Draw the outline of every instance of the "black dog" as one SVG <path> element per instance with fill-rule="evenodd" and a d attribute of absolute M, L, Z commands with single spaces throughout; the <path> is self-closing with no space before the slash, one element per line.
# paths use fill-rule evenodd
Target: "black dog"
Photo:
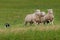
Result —
<path fill-rule="evenodd" d="M 9 23 L 5 23 L 6 28 L 11 26 L 10 25 Z"/>

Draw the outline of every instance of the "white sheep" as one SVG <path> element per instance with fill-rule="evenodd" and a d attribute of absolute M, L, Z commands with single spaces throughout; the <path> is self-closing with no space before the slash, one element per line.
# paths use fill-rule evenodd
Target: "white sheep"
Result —
<path fill-rule="evenodd" d="M 40 22 L 39 20 L 38 25 L 39 23 L 43 23 L 45 20 L 44 16 L 47 14 L 43 11 L 39 13 L 41 14 L 40 17 Z"/>
<path fill-rule="evenodd" d="M 45 22 L 52 24 L 51 23 L 53 24 L 54 19 L 53 10 L 52 9 L 48 9 L 48 12 L 44 17 Z"/>
<path fill-rule="evenodd" d="M 33 14 L 28 14 L 25 18 L 25 24 L 30 23 L 30 24 L 35 23 L 36 25 L 39 20 L 40 22 L 40 17 L 39 19 L 40 15 L 40 10 L 37 9 Z"/>
<path fill-rule="evenodd" d="M 28 23 L 32 24 L 33 23 L 32 18 L 33 20 L 33 15 L 32 14 L 28 14 L 25 18 L 25 22 L 24 20 L 26 26 L 27 22 Z"/>

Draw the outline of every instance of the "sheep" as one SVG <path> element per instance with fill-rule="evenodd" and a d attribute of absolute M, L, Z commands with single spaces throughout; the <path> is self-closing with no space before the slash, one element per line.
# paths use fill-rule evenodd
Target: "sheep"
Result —
<path fill-rule="evenodd" d="M 52 23 L 53 24 L 54 19 L 53 10 L 52 9 L 48 9 L 48 13 L 46 15 L 45 12 L 40 12 L 41 14 L 40 22 L 38 22 L 38 24 L 41 23 L 45 23 L 43 24 L 48 23 L 46 24 L 50 23 L 51 24 Z"/>
<path fill-rule="evenodd" d="M 48 23 L 52 24 L 51 23 L 53 24 L 54 19 L 53 10 L 54 9 L 48 9 L 48 13 L 44 16 L 45 21 L 43 22 Z"/>
<path fill-rule="evenodd" d="M 25 18 L 25 25 L 28 23 L 32 24 L 37 22 L 37 20 L 39 20 L 38 16 L 37 16 L 33 14 L 28 14 Z"/>
<path fill-rule="evenodd" d="M 38 23 L 39 24 L 44 22 L 45 20 L 44 16 L 47 14 L 43 11 L 39 13 L 41 14 L 40 17 L 41 15 L 40 20 Z"/>
<path fill-rule="evenodd" d="M 32 14 L 28 14 L 25 18 L 25 25 L 28 23 L 32 24 L 33 23 L 32 18 L 33 20 L 33 15 Z"/>
<path fill-rule="evenodd" d="M 40 17 L 39 19 L 40 15 L 40 10 L 37 9 L 33 14 L 28 14 L 25 18 L 25 25 L 28 23 L 33 24 L 34 22 L 36 25 L 39 20 L 40 22 Z"/>

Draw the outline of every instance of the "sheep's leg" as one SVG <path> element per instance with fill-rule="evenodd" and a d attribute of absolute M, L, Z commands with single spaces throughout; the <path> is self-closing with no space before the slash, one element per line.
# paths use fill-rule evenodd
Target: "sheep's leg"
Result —
<path fill-rule="evenodd" d="M 53 20 L 51 20 L 50 23 L 51 24 L 53 25 Z"/>
<path fill-rule="evenodd" d="M 53 21 L 52 21 L 49 23 L 53 25 Z"/>
<path fill-rule="evenodd" d="M 38 24 L 34 19 L 33 22 L 35 25 Z"/>
<path fill-rule="evenodd" d="M 45 24 L 45 22 L 42 23 Z"/>
<path fill-rule="evenodd" d="M 37 24 L 39 23 L 36 23 L 34 20 L 34 24 Z"/>
<path fill-rule="evenodd" d="M 36 23 L 39 24 L 40 24 L 40 22 Z"/>
<path fill-rule="evenodd" d="M 53 22 L 48 22 L 51 24 Z"/>
<path fill-rule="evenodd" d="M 32 23 L 34 22 L 30 22 L 30 25 L 34 24 Z"/>
<path fill-rule="evenodd" d="M 43 21 L 43 24 L 48 24 L 50 22 L 48 21 Z"/>
<path fill-rule="evenodd" d="M 40 22 L 36 21 L 36 24 L 40 24 Z"/>
<path fill-rule="evenodd" d="M 53 26 L 53 21 L 51 22 L 52 24 Z"/>

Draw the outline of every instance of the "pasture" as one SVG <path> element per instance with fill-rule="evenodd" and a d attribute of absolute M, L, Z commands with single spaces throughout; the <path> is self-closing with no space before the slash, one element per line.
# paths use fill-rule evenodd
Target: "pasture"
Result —
<path fill-rule="evenodd" d="M 0 0 L 0 40 L 60 40 L 60 0 Z M 41 11 L 45 11 L 47 14 L 47 9 L 52 8 L 54 12 L 54 17 L 55 15 L 54 20 L 54 25 L 47 24 L 45 25 L 36 25 L 38 26 L 33 25 L 29 26 L 31 25 L 24 26 L 24 19 L 27 14 L 33 13 L 36 8 L 37 10 L 37 8 L 41 10 Z M 9 28 L 5 28 L 5 25 L 3 24 L 8 23 L 10 24 L 10 27 Z"/>

